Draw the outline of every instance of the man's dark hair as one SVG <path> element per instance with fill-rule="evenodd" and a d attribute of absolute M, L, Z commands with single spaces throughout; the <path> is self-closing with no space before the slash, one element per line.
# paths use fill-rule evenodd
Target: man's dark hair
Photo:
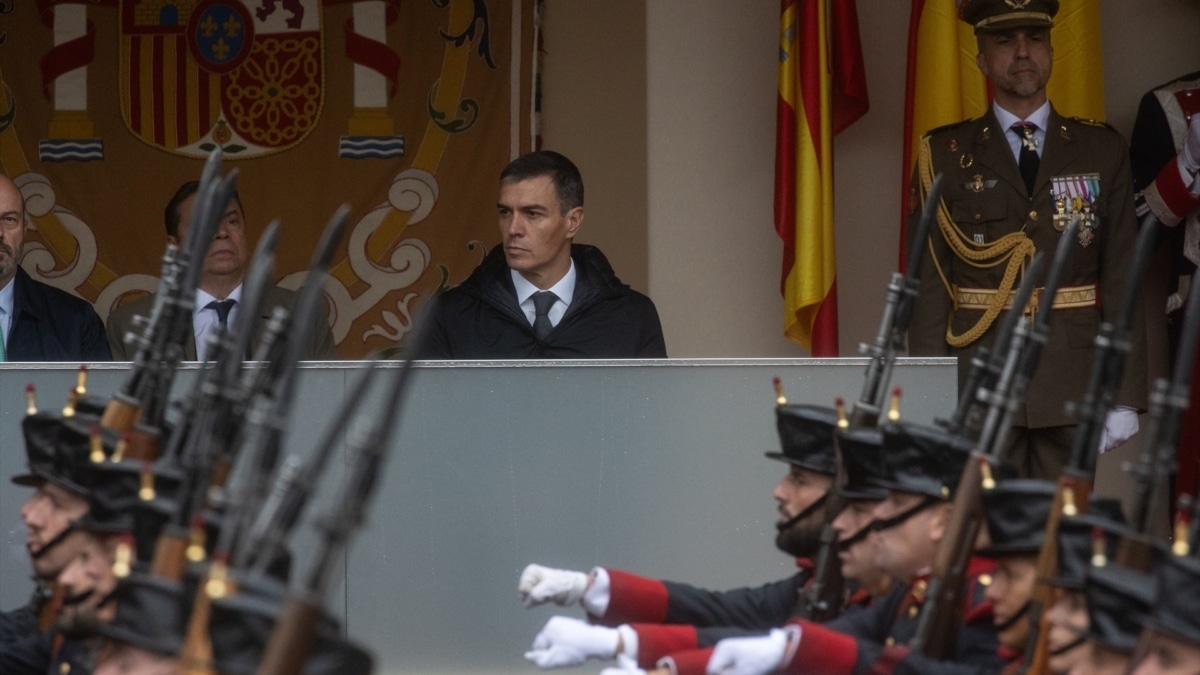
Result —
<path fill-rule="evenodd" d="M 501 173 L 500 181 L 522 181 L 546 176 L 550 177 L 555 187 L 556 195 L 560 203 L 560 212 L 564 215 L 573 208 L 584 206 L 584 187 L 580 172 L 573 162 L 561 154 L 553 151 L 536 151 L 521 156 L 511 161 Z"/>
<path fill-rule="evenodd" d="M 198 192 L 200 182 L 194 180 L 186 182 L 179 187 L 166 206 L 164 212 L 164 222 L 168 237 L 177 237 L 179 225 L 182 219 L 182 215 L 179 211 L 181 205 L 184 201 Z M 236 191 L 235 190 L 233 198 L 244 213 L 244 208 Z"/>

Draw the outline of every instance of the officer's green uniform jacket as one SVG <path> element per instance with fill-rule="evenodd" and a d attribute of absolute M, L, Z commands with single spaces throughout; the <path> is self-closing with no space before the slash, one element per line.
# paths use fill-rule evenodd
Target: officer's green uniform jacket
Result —
<path fill-rule="evenodd" d="M 1045 252 L 1049 264 L 1061 233 L 1053 227 L 1056 205 L 1052 193 L 1052 177 L 1099 174 L 1095 225 L 1086 246 L 1077 243 L 1070 270 L 1062 279 L 1063 288 L 1095 287 L 1095 306 L 1056 309 L 1051 324 L 1051 333 L 1024 405 L 1014 416 L 1014 425 L 1034 428 L 1074 424 L 1063 408 L 1065 402 L 1080 400 L 1088 383 L 1094 353 L 1093 342 L 1102 321 L 1114 321 L 1119 313 L 1137 233 L 1129 159 L 1126 145 L 1117 132 L 1106 125 L 1061 117 L 1052 108 L 1033 194 L 1030 198 L 1005 134 L 991 110 L 981 118 L 936 129 L 923 138 L 922 159 L 915 172 L 908 236 L 913 239 L 928 183 L 937 172 L 943 172 L 941 226 L 934 222 L 920 275 L 921 285 L 908 336 L 911 356 L 959 356 L 959 384 L 964 383 L 975 348 L 993 342 L 999 318 L 972 343 L 954 348 L 947 341 L 947 323 L 955 335 L 967 334 L 985 313 L 982 309 L 957 308 L 946 285 L 967 289 L 996 289 L 1001 286 L 1007 264 L 975 268 L 953 251 L 946 233 L 963 240 L 960 249 L 976 252 L 995 245 L 1005 236 L 1023 232 L 1035 250 Z M 1115 403 L 1145 409 L 1144 316 L 1139 312 L 1133 326 L 1134 344 L 1126 364 L 1122 387 Z M 1013 294 L 1021 278 L 1019 270 L 1012 280 Z M 1019 244 L 1019 236 L 1008 240 Z"/>

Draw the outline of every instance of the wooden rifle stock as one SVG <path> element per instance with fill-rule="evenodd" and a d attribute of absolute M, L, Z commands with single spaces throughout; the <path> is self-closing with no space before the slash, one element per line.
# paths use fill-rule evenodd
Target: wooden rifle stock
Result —
<path fill-rule="evenodd" d="M 101 426 L 110 429 L 121 432 L 132 429 L 140 415 L 140 407 L 136 401 L 121 392 L 116 392 L 106 406 L 100 421 Z"/>
<path fill-rule="evenodd" d="M 1069 468 L 1060 479 L 1045 532 L 1037 563 L 1037 575 L 1029 613 L 1031 645 L 1026 648 L 1026 675 L 1049 675 L 1049 623 L 1042 618 L 1054 603 L 1054 589 L 1047 583 L 1058 574 L 1058 532 L 1062 516 L 1085 514 L 1093 484 L 1090 476 L 1073 475 Z"/>
<path fill-rule="evenodd" d="M 322 609 L 319 603 L 308 602 L 292 597 L 285 602 L 281 615 L 272 632 L 255 675 L 294 675 L 302 673 L 310 655 L 312 646 L 315 641 L 318 623 L 322 615 Z"/>
<path fill-rule="evenodd" d="M 169 527 L 159 536 L 151 565 L 151 573 L 159 577 L 174 580 L 182 580 L 187 563 L 186 555 L 189 542 L 188 533 L 179 531 L 174 525 Z"/>
<path fill-rule="evenodd" d="M 37 627 L 39 632 L 43 632 L 53 627 L 65 597 L 65 587 L 55 582 L 46 582 L 45 588 L 39 587 L 38 592 L 40 596 L 39 599 Z"/>
<path fill-rule="evenodd" d="M 944 660 L 953 654 L 957 633 L 961 624 L 962 594 L 965 581 L 965 574 L 978 533 L 982 514 L 981 498 L 987 458 L 981 455 L 974 455 L 967 462 L 961 475 L 943 540 L 935 556 L 927 592 L 926 605 L 920 616 L 915 637 L 910 646 L 913 651 L 935 659 Z"/>

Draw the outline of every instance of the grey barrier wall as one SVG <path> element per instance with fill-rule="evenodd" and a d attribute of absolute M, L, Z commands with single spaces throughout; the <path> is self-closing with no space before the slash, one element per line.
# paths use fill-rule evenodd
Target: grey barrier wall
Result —
<path fill-rule="evenodd" d="M 536 672 L 521 656 L 545 621 L 557 613 L 583 617 L 581 608 L 521 608 L 515 588 L 519 572 L 529 562 L 580 570 L 603 565 L 717 589 L 764 583 L 792 574 L 795 563 L 773 548 L 775 506 L 770 493 L 786 469 L 762 454 L 779 446 L 774 427 L 772 376 L 781 376 L 790 401 L 830 405 L 838 395 L 853 403 L 862 387 L 864 359 L 826 360 L 691 360 L 579 362 L 473 362 L 420 364 L 365 527 L 351 542 L 341 582 L 332 592 L 327 606 L 343 618 L 349 635 L 377 654 L 376 673 Z M 40 408 L 61 407 L 76 378 L 72 367 L 56 365 L 4 364 L 0 366 L 0 475 L 8 477 L 24 469 L 22 421 L 26 382 L 36 384 Z M 354 362 L 305 363 L 286 448 L 304 456 L 312 450 L 363 364 Z M 956 395 L 954 359 L 900 359 L 892 382 L 904 388 L 903 417 L 926 423 L 952 409 Z M 0 482 L 0 608 L 9 609 L 25 601 L 32 587 L 18 508 L 30 491 Z M 113 393 L 125 378 L 127 364 L 101 364 L 91 370 L 89 393 Z M 332 466 L 307 517 L 339 497 L 345 456 Z M 294 543 L 296 579 L 306 571 L 316 539 L 310 526 Z M 179 396 L 197 371 L 182 371 L 175 388 Z M 363 407 L 366 414 L 379 410 L 378 394 Z M 597 672 L 600 663 L 575 672 Z"/>

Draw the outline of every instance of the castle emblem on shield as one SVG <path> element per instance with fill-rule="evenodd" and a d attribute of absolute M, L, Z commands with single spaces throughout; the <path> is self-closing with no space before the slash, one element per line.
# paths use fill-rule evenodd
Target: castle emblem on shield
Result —
<path fill-rule="evenodd" d="M 317 124 L 324 100 L 324 67 L 321 10 L 317 0 L 258 0 L 119 0 L 121 17 L 121 101 L 123 117 L 129 129 L 147 143 L 173 153 L 202 158 L 219 145 L 229 159 L 251 158 L 285 150 L 299 144 Z"/>

